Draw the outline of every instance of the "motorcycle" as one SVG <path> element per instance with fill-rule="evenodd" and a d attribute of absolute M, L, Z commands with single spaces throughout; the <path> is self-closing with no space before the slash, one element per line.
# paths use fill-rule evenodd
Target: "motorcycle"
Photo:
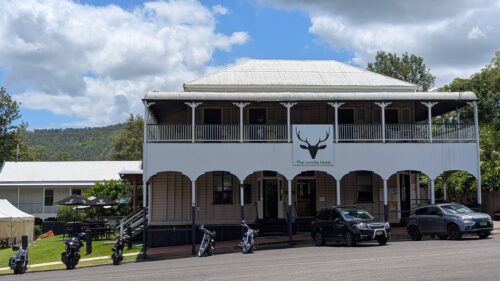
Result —
<path fill-rule="evenodd" d="M 28 267 L 29 262 L 28 253 L 28 248 L 24 249 L 16 244 L 12 245 L 12 250 L 17 252 L 14 256 L 9 259 L 9 266 L 14 272 L 14 274 L 21 274 L 25 273 Z"/>
<path fill-rule="evenodd" d="M 123 253 L 125 242 L 127 238 L 123 236 L 119 236 L 116 240 L 114 246 L 112 250 L 113 253 L 112 253 L 111 257 L 113 261 L 113 265 L 119 265 L 119 264 L 123 259 Z"/>
<path fill-rule="evenodd" d="M 253 253 L 255 249 L 255 243 L 254 239 L 258 234 L 259 230 L 255 230 L 250 228 L 245 222 L 244 219 L 241 223 L 241 226 L 246 230 L 242 238 L 242 241 L 239 246 L 240 246 L 243 254 L 249 253 Z"/>
<path fill-rule="evenodd" d="M 74 236 L 70 238 L 65 241 L 65 251 L 61 253 L 61 261 L 66 265 L 66 269 L 71 270 L 69 269 L 74 269 L 77 264 L 78 264 L 80 257 L 79 251 L 83 244 L 82 240 L 85 238 L 85 233 L 81 233 L 76 236 Z"/>
<path fill-rule="evenodd" d="M 199 247 L 198 256 L 201 257 L 206 255 L 210 256 L 215 254 L 215 238 L 216 232 L 214 231 L 212 232 L 206 229 L 205 229 L 204 225 L 201 225 L 199 229 L 204 233 L 202 240 Z"/>

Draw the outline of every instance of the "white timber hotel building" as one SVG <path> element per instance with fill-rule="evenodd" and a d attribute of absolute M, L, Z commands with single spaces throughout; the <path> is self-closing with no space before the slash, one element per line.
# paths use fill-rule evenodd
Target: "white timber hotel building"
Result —
<path fill-rule="evenodd" d="M 147 244 L 152 247 L 177 243 L 194 243 L 197 226 L 203 224 L 213 227 L 223 239 L 233 239 L 240 234 L 239 223 L 242 218 L 263 228 L 270 224 L 270 232 L 282 230 L 290 236 L 293 229 L 304 227 L 320 208 L 335 205 L 356 205 L 391 223 L 402 222 L 414 207 L 435 201 L 434 182 L 436 178 L 452 171 L 466 171 L 476 177 L 478 184 L 477 203 L 481 202 L 476 94 L 469 92 L 420 92 L 415 85 L 335 61 L 267 60 L 249 60 L 185 84 L 184 91 L 174 92 L 151 91 L 144 96 L 145 114 L 144 177 L 148 227 Z M 446 114 L 451 115 L 466 107 L 472 108 L 475 118 L 459 119 L 435 118 Z M 422 181 L 420 175 L 425 175 L 430 180 Z"/>

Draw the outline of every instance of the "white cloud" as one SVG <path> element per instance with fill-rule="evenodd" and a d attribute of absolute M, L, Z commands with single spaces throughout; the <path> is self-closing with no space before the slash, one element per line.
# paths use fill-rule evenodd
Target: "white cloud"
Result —
<path fill-rule="evenodd" d="M 21 89 L 13 95 L 24 107 L 34 109 L 46 109 L 56 114 L 73 115 L 82 120 L 77 125 L 91 126 L 122 122 L 130 112 L 142 113 L 141 99 L 148 90 L 177 90 L 182 88 L 182 83 L 204 74 L 216 50 L 230 51 L 233 46 L 246 43 L 249 39 L 248 33 L 242 31 L 227 35 L 219 33 L 215 29 L 216 15 L 228 12 L 223 6 L 207 7 L 194 0 L 187 0 L 148 2 L 129 11 L 113 5 L 96 7 L 67 0 L 34 0 L 24 1 L 8 0 L 2 2 L 0 13 L 0 65 L 5 71 L 6 86 Z"/>
<path fill-rule="evenodd" d="M 307 11 L 311 21 L 309 32 L 317 35 L 334 49 L 342 49 L 350 51 L 354 54 L 353 62 L 362 66 L 373 59 L 378 50 L 400 53 L 407 52 L 422 56 L 437 78 L 437 86 L 448 83 L 456 76 L 467 77 L 488 63 L 500 45 L 500 22 L 498 18 L 500 11 L 500 1 L 480 0 L 471 1 L 465 0 L 424 0 L 416 1 L 382 0 L 349 1 L 337 0 L 259 0 L 264 4 L 270 4 L 282 9 L 297 9 Z"/>
<path fill-rule="evenodd" d="M 212 7 L 213 12 L 216 14 L 225 15 L 229 12 L 227 8 L 221 5 L 216 5 Z"/>

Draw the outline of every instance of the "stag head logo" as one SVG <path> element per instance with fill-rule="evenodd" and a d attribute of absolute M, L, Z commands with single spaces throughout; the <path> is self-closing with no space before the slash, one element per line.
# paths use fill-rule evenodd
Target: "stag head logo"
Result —
<path fill-rule="evenodd" d="M 326 145 L 320 145 L 320 143 L 324 142 L 328 139 L 330 134 L 330 130 L 326 131 L 326 135 L 324 139 L 319 138 L 317 143 L 315 145 L 311 145 L 308 141 L 308 139 L 303 140 L 300 135 L 300 131 L 296 129 L 296 135 L 299 140 L 308 145 L 300 145 L 300 148 L 308 150 L 312 159 L 316 159 L 315 158 L 317 154 L 318 150 L 324 149 L 328 146 Z"/>

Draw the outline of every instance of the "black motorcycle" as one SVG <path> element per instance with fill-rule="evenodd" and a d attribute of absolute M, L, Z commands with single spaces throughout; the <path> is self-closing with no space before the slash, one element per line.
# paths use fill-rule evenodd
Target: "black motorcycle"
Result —
<path fill-rule="evenodd" d="M 119 264 L 123 259 L 123 252 L 125 243 L 127 238 L 122 236 L 118 236 L 116 240 L 114 246 L 112 250 L 113 253 L 112 253 L 111 257 L 113 261 L 113 265 L 119 265 Z"/>
<path fill-rule="evenodd" d="M 215 254 L 215 238 L 216 232 L 214 231 L 212 232 L 206 229 L 205 229 L 204 225 L 201 225 L 199 229 L 204 233 L 199 249 L 198 254 L 199 258 L 206 255 L 210 256 Z"/>
<path fill-rule="evenodd" d="M 242 240 L 239 246 L 241 247 L 242 253 L 246 254 L 247 253 L 252 253 L 255 249 L 255 243 L 254 239 L 258 234 L 259 230 L 255 230 L 250 228 L 245 222 L 244 219 L 241 223 L 241 225 L 245 231 L 244 236 L 243 234 Z"/>
<path fill-rule="evenodd" d="M 61 261 L 66 265 L 66 269 L 74 269 L 77 264 L 78 264 L 80 257 L 79 251 L 83 244 L 82 240 L 85 238 L 85 233 L 81 233 L 76 236 L 74 236 L 65 241 L 65 251 L 61 253 Z"/>
<path fill-rule="evenodd" d="M 21 274 L 25 273 L 28 267 L 29 262 L 28 253 L 28 248 L 24 249 L 16 244 L 15 243 L 12 247 L 12 251 L 17 251 L 15 255 L 9 259 L 9 266 L 14 272 L 14 274 Z"/>

